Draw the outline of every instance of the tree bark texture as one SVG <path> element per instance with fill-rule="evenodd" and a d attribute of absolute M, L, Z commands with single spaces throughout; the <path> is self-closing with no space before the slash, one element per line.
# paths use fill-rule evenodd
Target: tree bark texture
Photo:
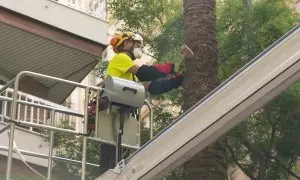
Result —
<path fill-rule="evenodd" d="M 217 61 L 218 51 L 216 35 L 216 27 L 215 4 L 215 0 L 184 0 L 184 43 L 189 46 L 195 55 L 192 57 L 185 57 L 184 62 L 185 71 L 184 74 L 184 79 L 183 88 L 184 86 L 183 96 L 184 100 L 183 109 L 186 110 L 188 109 L 218 85 L 218 65 Z"/>
<path fill-rule="evenodd" d="M 194 53 L 194 57 L 185 57 L 184 60 L 185 73 L 184 71 L 183 109 L 185 111 L 191 107 L 218 85 L 218 65 L 217 61 L 218 55 L 218 50 L 216 34 L 216 23 L 215 8 L 216 4 L 215 0 L 184 0 L 184 42 Z M 227 172 L 228 166 L 226 162 L 226 155 L 222 140 L 218 140 L 217 142 L 212 144 L 185 163 L 184 166 L 187 172 L 189 180 L 199 179 L 200 180 L 220 180 L 227 179 Z M 200 127 L 201 120 L 199 124 Z"/>

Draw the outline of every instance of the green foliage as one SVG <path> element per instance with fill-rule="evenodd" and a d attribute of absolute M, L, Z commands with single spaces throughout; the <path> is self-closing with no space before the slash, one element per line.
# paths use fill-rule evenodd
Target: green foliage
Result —
<path fill-rule="evenodd" d="M 28 177 L 21 175 L 14 174 L 16 175 L 13 174 L 11 178 L 11 180 L 39 180 L 43 179 L 39 177 Z M 0 178 L 1 180 L 6 178 L 6 176 L 4 175 L 0 175 Z"/>
<path fill-rule="evenodd" d="M 287 171 L 281 167 L 280 167 L 278 163 L 270 163 L 270 160 L 276 159 L 288 169 L 292 169 L 296 159 L 300 154 L 299 131 L 300 133 L 300 83 L 296 83 L 273 101 L 252 115 L 248 120 L 241 124 L 231 132 L 227 138 L 229 139 L 229 144 L 233 147 L 236 157 L 242 166 L 255 177 L 259 173 L 259 169 L 262 165 L 262 161 L 266 156 L 269 164 L 266 168 L 266 179 L 284 179 L 289 175 Z M 259 150 L 262 154 L 255 152 L 252 148 Z"/>
<path fill-rule="evenodd" d="M 166 110 L 156 108 L 154 111 L 154 135 L 158 134 L 160 132 L 167 126 L 172 122 L 174 121 L 172 119 L 173 115 L 172 117 L 172 112 L 164 111 Z"/>
<path fill-rule="evenodd" d="M 153 116 L 154 114 L 153 121 L 153 133 L 154 137 L 156 135 L 160 132 L 166 127 L 170 124 L 172 123 L 175 118 L 173 113 L 161 108 L 160 106 L 155 106 L 153 110 L 154 110 Z M 144 127 L 146 126 L 144 121 L 144 124 L 142 125 L 141 134 L 141 143 L 142 145 L 149 141 L 150 137 L 150 132 L 148 127 Z"/>
<path fill-rule="evenodd" d="M 157 36 L 152 39 L 151 47 L 152 47 L 159 60 L 163 59 L 166 56 L 176 56 L 172 58 L 176 58 L 176 62 L 180 60 L 181 59 L 179 55 L 180 51 L 180 48 L 182 44 L 183 38 L 183 17 L 182 13 L 178 12 L 178 13 L 175 17 L 165 24 L 165 27 L 163 31 Z"/>
<path fill-rule="evenodd" d="M 181 71 L 181 60 L 180 49 L 183 39 L 183 5 L 181 0 L 163 0 L 165 1 L 157 0 L 147 1 L 135 0 L 131 1 L 113 0 L 108 0 L 109 8 L 109 12 L 111 13 L 112 19 L 118 22 L 122 22 L 122 27 L 118 30 L 128 30 L 140 33 L 143 37 L 145 41 L 150 47 L 151 54 L 157 59 L 158 63 L 163 62 L 171 61 L 176 63 L 177 71 Z M 181 90 L 174 90 L 163 95 L 153 97 L 156 99 L 170 99 L 178 104 L 181 100 Z"/>
<path fill-rule="evenodd" d="M 291 170 L 295 162 L 295 158 L 299 155 L 299 143 L 296 139 L 300 136 L 299 121 L 300 104 L 299 99 L 300 95 L 299 86 L 299 82 L 283 93 L 276 99 L 249 117 L 248 120 L 242 123 L 232 130 L 227 138 L 230 147 L 234 150 L 234 154 L 236 161 L 231 163 L 238 163 L 249 176 L 256 178 L 263 173 L 265 173 L 264 179 L 286 179 L 289 175 L 287 171 L 284 167 Z M 220 79 L 224 80 L 236 71 L 279 38 L 296 24 L 299 19 L 299 15 L 291 7 L 290 1 L 266 0 L 252 1 L 251 6 L 246 6 L 243 1 L 235 0 L 226 0 L 219 3 L 218 10 L 218 24 L 217 24 L 220 49 L 219 59 L 220 65 Z"/>
<path fill-rule="evenodd" d="M 177 72 L 181 72 L 183 69 L 182 58 L 180 50 L 183 40 L 183 16 L 180 10 L 178 14 L 174 19 L 169 20 L 171 21 L 166 24 L 164 31 L 160 32 L 162 33 L 154 38 L 153 37 L 152 43 L 149 43 L 152 45 L 152 49 L 157 58 L 158 63 L 161 63 L 170 61 L 175 63 L 176 71 Z M 166 93 L 159 96 L 155 96 L 156 99 L 166 99 L 171 100 L 174 104 L 175 105 L 181 105 L 182 103 L 182 93 L 181 95 L 182 90 L 179 88 Z"/>
<path fill-rule="evenodd" d="M 300 128 L 300 100 L 300 87 L 299 82 L 283 93 L 275 100 L 249 117 L 247 121 L 240 124 L 229 133 L 227 139 L 228 144 L 233 150 L 231 164 L 239 163 L 245 172 L 255 178 L 262 172 L 261 168 L 266 159 L 265 179 L 284 179 L 288 176 L 287 171 L 274 161 L 275 158 L 288 169 L 294 169 L 295 160 L 300 152 L 299 136 Z M 291 0 L 249 0 L 250 5 L 241 0 L 222 0 L 217 3 L 217 28 L 220 51 L 219 55 L 220 79 L 224 80 L 239 69 L 272 43 L 279 38 L 299 21 L 299 15 L 291 7 Z M 109 0 L 109 9 L 112 14 L 112 19 L 123 23 L 122 30 L 129 30 L 140 33 L 151 47 L 152 52 L 159 62 L 174 61 L 180 68 L 181 64 L 180 47 L 183 41 L 183 24 L 182 1 L 176 0 L 170 0 L 160 1 L 156 0 L 148 1 L 135 0 L 131 1 L 115 0 Z M 60 156 L 81 160 L 81 139 L 58 134 L 55 143 L 55 147 L 59 147 Z M 173 121 L 173 114 L 163 109 L 156 108 L 154 114 L 154 129 L 155 135 Z M 80 167 L 56 163 L 56 169 L 63 169 L 62 175 L 77 179 Z M 88 148 L 88 161 L 97 164 L 99 160 L 99 146 L 90 144 Z M 180 104 L 181 96 L 179 89 L 155 98 L 171 99 L 176 104 Z M 178 169 L 164 179 L 184 179 L 183 169 Z M 149 140 L 149 129 L 142 127 L 142 145 Z M 91 170 L 89 176 L 96 173 Z M 72 177 L 71 173 L 77 175 Z"/>
<path fill-rule="evenodd" d="M 289 30 L 299 21 L 299 16 L 294 9 L 290 8 L 290 1 L 275 0 L 265 0 L 253 1 L 251 6 L 245 6 L 244 1 L 238 0 L 225 0 L 219 2 L 217 12 L 217 29 L 220 49 L 219 56 L 219 60 L 222 65 L 220 68 L 220 79 L 224 80 L 234 72 L 241 68 L 245 63 L 249 61 Z"/>
<path fill-rule="evenodd" d="M 75 136 L 69 133 L 55 132 L 54 138 L 54 142 L 53 146 L 55 150 L 56 157 L 57 156 L 74 160 L 81 161 L 82 157 L 82 136 Z M 55 164 L 53 170 L 56 175 L 61 179 L 72 180 L 81 179 L 81 164 L 76 164 L 63 162 L 59 161 L 55 161 Z M 87 143 L 87 162 L 95 164 L 99 164 L 100 156 L 99 158 L 100 152 L 100 147 L 99 143 L 94 141 L 88 140 Z M 92 166 L 87 165 L 87 169 L 86 174 L 87 179 L 95 179 L 99 173 L 98 174 L 99 168 Z M 61 124 L 57 127 L 68 129 L 73 129 L 69 126 L 68 119 L 64 120 L 61 120 Z M 48 138 L 44 140 L 48 142 Z M 49 135 L 49 132 L 45 133 Z"/>
<path fill-rule="evenodd" d="M 157 0 L 147 0 L 149 1 L 139 0 L 126 1 L 120 0 L 108 0 L 108 7 L 113 19 L 117 20 L 118 22 L 123 21 L 123 29 L 128 29 L 137 32 L 141 33 L 147 39 L 148 37 L 155 36 L 155 34 L 159 34 L 164 28 L 165 23 L 170 21 L 168 20 L 173 18 L 176 14 L 178 9 L 182 9 L 182 1 L 178 0 L 163 0 L 165 1 Z"/>
<path fill-rule="evenodd" d="M 299 19 L 298 14 L 291 8 L 291 1 L 275 0 L 267 0 L 247 1 L 251 4 L 245 4 L 246 1 L 238 0 L 224 0 L 217 3 L 217 27 L 220 51 L 219 56 L 220 69 L 219 74 L 223 81 L 279 38 L 286 32 L 294 26 Z M 251 151 L 241 143 L 246 142 L 258 149 L 262 149 L 268 151 L 272 155 L 277 158 L 288 167 L 292 167 L 295 156 L 296 147 L 297 131 L 296 119 L 291 117 L 295 115 L 296 109 L 290 107 L 292 102 L 286 100 L 294 97 L 289 93 L 284 93 L 269 105 L 254 114 L 246 121 L 233 130 L 228 138 L 229 143 L 233 148 L 237 159 L 250 174 L 254 177 L 258 175 L 262 157 L 258 154 Z M 151 46 L 152 51 L 160 63 L 170 60 L 181 66 L 180 48 L 183 40 L 183 20 L 182 9 L 178 9 L 177 13 L 167 21 L 160 23 L 156 19 L 161 9 L 155 7 L 155 12 L 141 21 L 135 21 L 136 17 L 140 14 L 138 10 L 146 11 L 132 7 L 129 11 L 124 11 L 122 15 L 118 14 L 114 17 L 125 22 L 125 29 L 129 29 L 143 32 L 142 34 L 147 35 L 147 41 Z M 162 110 L 155 110 L 156 131 L 160 131 L 171 122 L 171 114 L 163 112 Z M 267 179 L 275 179 L 282 178 L 287 176 L 287 172 L 274 163 L 269 163 L 267 170 Z M 180 105 L 181 93 L 176 90 L 178 92 L 171 92 L 155 98 L 170 99 Z M 276 127 L 276 133 L 280 133 L 271 141 L 272 126 L 266 117 L 274 118 L 281 117 Z M 287 115 L 283 107 L 289 108 L 291 111 Z M 299 96 L 299 91 L 292 91 L 294 95 Z M 171 175 L 166 178 L 175 178 Z M 181 177 L 179 176 L 175 173 L 175 177 Z M 285 149 L 290 148 L 291 152 Z M 155 0 L 152 4 L 156 4 Z M 119 7 L 127 7 L 123 5 Z M 286 117 L 285 121 L 282 117 Z M 126 13 L 130 14 L 128 17 Z M 288 126 L 290 124 L 294 126 Z"/>
<path fill-rule="evenodd" d="M 108 66 L 109 62 L 110 61 L 99 61 L 99 62 L 95 68 L 92 70 L 95 72 L 95 76 L 96 76 L 101 79 L 103 79 L 105 76 L 106 70 Z"/>

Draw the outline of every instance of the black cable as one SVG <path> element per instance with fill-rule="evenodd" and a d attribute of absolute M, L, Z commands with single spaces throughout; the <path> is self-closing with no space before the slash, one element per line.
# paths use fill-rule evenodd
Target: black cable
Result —
<path fill-rule="evenodd" d="M 126 108 L 125 107 L 121 107 L 120 110 L 120 124 L 118 136 L 117 145 L 117 153 L 118 157 L 117 162 L 120 162 L 122 158 L 122 139 L 124 127 L 125 117 Z"/>

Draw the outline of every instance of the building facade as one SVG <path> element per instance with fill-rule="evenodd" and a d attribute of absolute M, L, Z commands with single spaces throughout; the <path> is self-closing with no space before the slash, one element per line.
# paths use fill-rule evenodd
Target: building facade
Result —
<path fill-rule="evenodd" d="M 80 83 L 95 84 L 86 76 L 99 61 L 102 57 L 102 53 L 107 45 L 108 23 L 106 20 L 106 1 L 100 0 L 74 0 L 70 1 L 52 0 L 37 0 L 27 1 L 9 0 L 11 1 L 0 1 L 0 85 L 4 85 L 10 81 L 19 73 L 23 71 L 29 71 L 69 80 Z M 73 113 L 82 114 L 82 94 L 76 90 L 74 91 L 74 87 L 52 79 L 39 77 L 27 74 L 20 82 L 17 100 L 48 106 Z M 17 124 L 15 131 L 14 139 L 19 150 L 37 153 L 43 155 L 49 155 L 49 145 L 44 140 L 48 138 L 42 132 L 40 128 L 27 127 Z M 42 108 L 38 108 L 23 104 L 19 104 L 16 118 L 20 121 L 24 121 L 35 124 L 45 125 L 49 125 L 51 112 Z M 0 129 L 5 127 L 10 117 L 11 107 L 12 89 L 8 89 L 0 94 Z M 33 172 L 20 161 L 18 155 L 13 154 L 13 162 L 12 171 L 13 177 L 22 177 L 22 179 L 40 179 Z M 6 171 L 8 136 L 6 132 L 0 134 L 0 179 L 4 179 Z M 44 158 L 38 158 L 31 156 L 25 156 L 26 161 L 33 167 L 45 176 L 47 176 L 47 172 L 48 160 Z M 54 124 L 58 125 L 62 119 L 68 120 L 70 126 L 75 130 L 80 131 L 82 127 L 82 118 L 79 122 L 74 116 L 67 115 L 56 111 Z M 55 179 L 55 171 L 53 174 L 52 179 Z M 74 104 L 77 100 L 80 103 Z M 77 94 L 75 98 L 73 94 Z"/>

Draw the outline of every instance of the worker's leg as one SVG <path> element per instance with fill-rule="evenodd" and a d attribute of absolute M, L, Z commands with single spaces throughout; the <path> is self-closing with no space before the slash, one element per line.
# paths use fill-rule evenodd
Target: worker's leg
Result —
<path fill-rule="evenodd" d="M 138 70 L 136 74 L 136 75 L 140 82 L 141 81 L 143 82 L 157 80 L 155 79 L 163 78 L 171 74 L 174 74 L 175 68 L 175 67 L 174 63 L 168 62 L 169 63 L 159 64 L 155 64 L 150 66 L 146 65 L 142 65 Z"/>
<path fill-rule="evenodd" d="M 153 81 L 149 84 L 145 84 L 145 87 L 148 91 L 149 92 L 154 95 L 162 94 L 167 92 L 175 88 L 177 88 L 182 84 L 183 80 L 183 76 L 180 74 L 177 75 L 171 78 L 161 78 Z"/>
<path fill-rule="evenodd" d="M 109 169 L 111 169 L 115 167 L 115 153 L 116 151 L 115 146 L 107 144 L 101 144 L 100 151 L 100 175 L 107 171 Z"/>

